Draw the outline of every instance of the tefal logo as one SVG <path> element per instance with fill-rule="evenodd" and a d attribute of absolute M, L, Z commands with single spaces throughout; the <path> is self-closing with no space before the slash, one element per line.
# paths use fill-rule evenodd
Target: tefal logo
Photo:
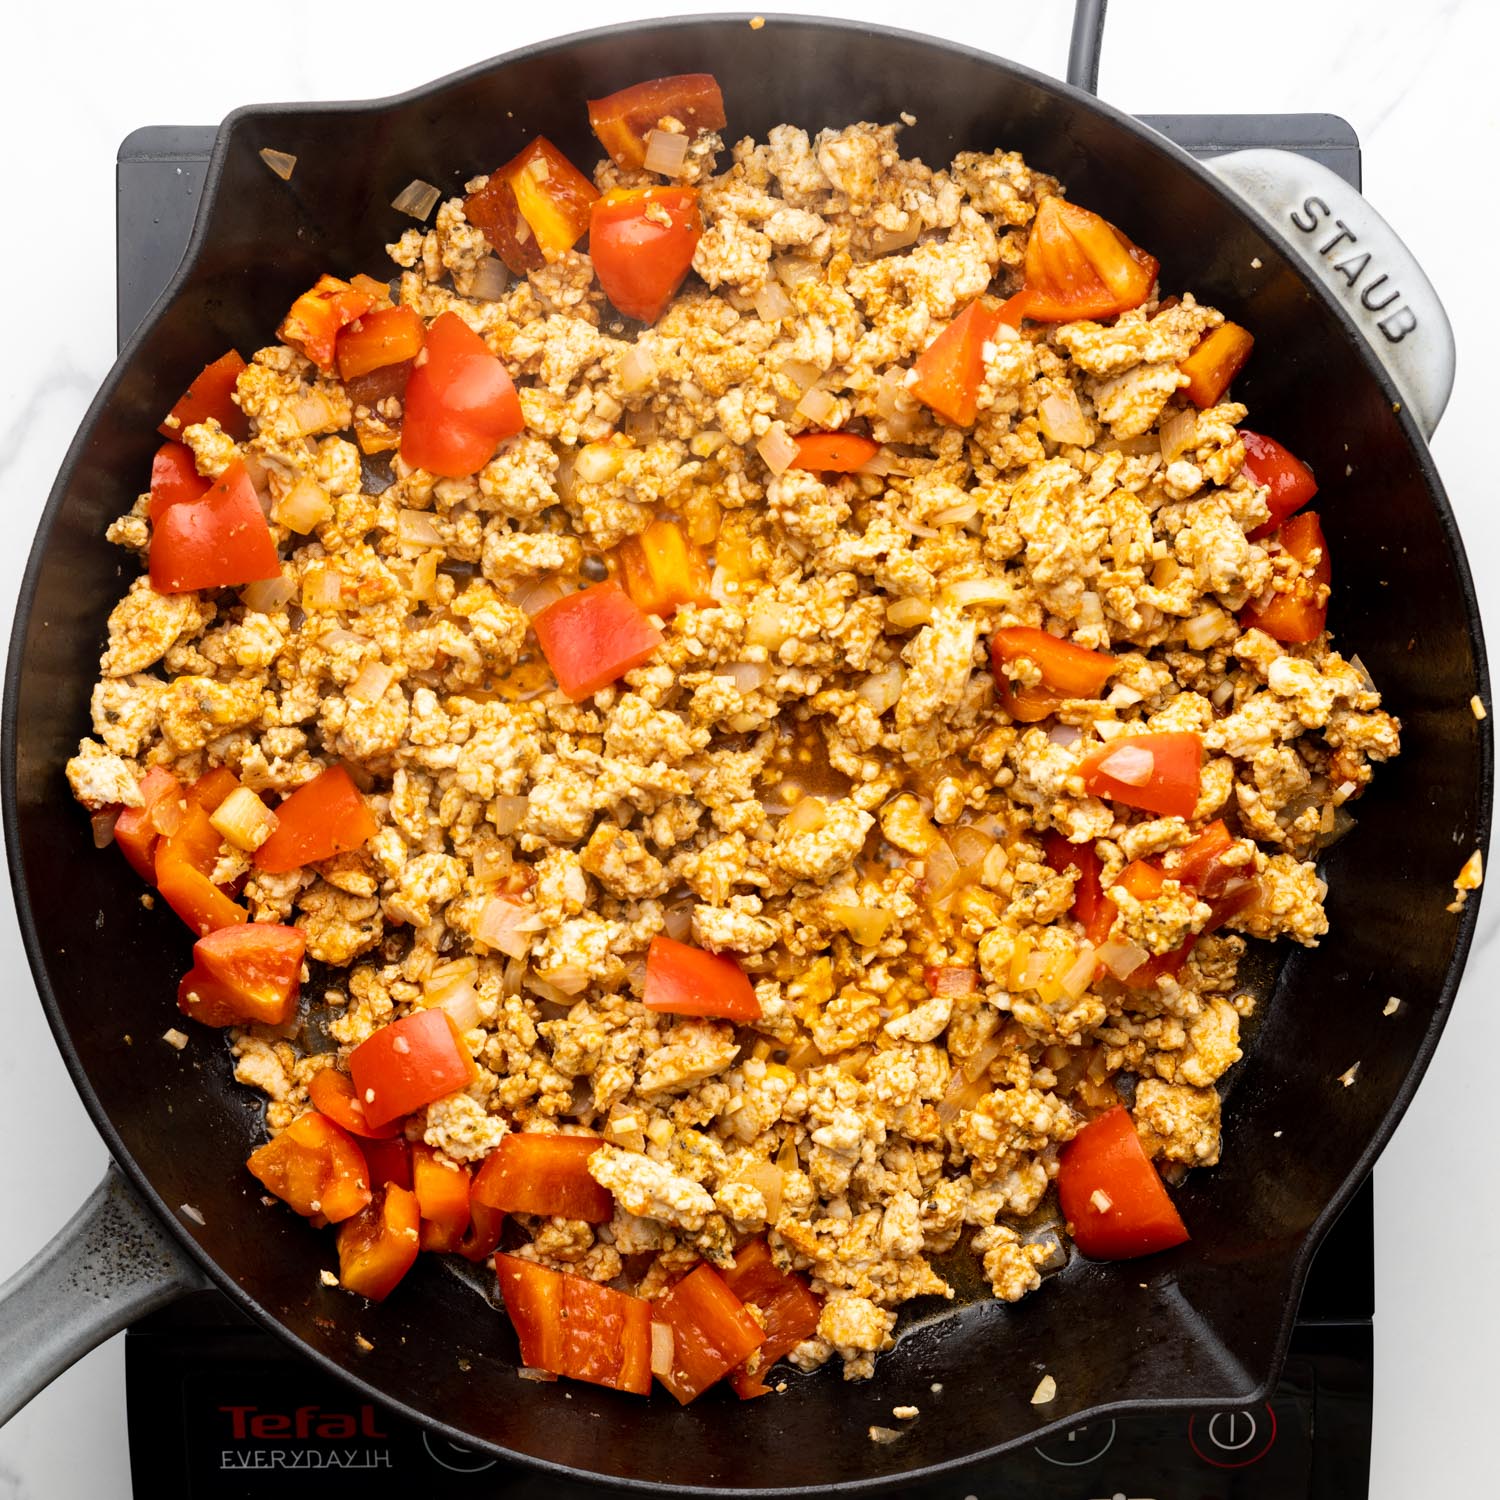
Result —
<path fill-rule="evenodd" d="M 256 1406 L 220 1406 L 218 1410 L 228 1415 L 231 1421 L 233 1439 L 239 1440 L 312 1439 L 345 1440 L 357 1437 L 385 1439 L 389 1436 L 377 1426 L 375 1407 L 363 1403 L 356 1412 L 330 1411 L 314 1405 L 302 1406 L 291 1412 L 268 1411 Z"/>

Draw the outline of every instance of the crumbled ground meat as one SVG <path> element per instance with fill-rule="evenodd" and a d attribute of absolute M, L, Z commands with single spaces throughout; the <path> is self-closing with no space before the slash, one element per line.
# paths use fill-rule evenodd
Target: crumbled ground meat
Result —
<path fill-rule="evenodd" d="M 486 301 L 471 297 L 490 249 L 455 197 L 389 249 L 403 271 L 397 299 L 428 320 L 453 311 L 514 375 L 527 425 L 470 478 L 436 478 L 393 454 L 403 416 L 396 397 L 366 408 L 288 343 L 261 349 L 237 382 L 246 440 L 209 420 L 181 435 L 205 478 L 244 460 L 276 517 L 293 488 L 324 503 L 311 534 L 273 524 L 286 586 L 161 595 L 140 575 L 115 606 L 71 789 L 90 811 L 139 807 L 148 770 L 193 780 L 223 766 L 271 806 L 338 760 L 354 775 L 378 831 L 361 846 L 304 869 L 268 874 L 225 845 L 213 864 L 255 921 L 296 925 L 305 934 L 322 1028 L 236 1030 L 235 1076 L 267 1095 L 273 1134 L 307 1108 L 309 1081 L 387 1024 L 440 1001 L 464 1019 L 475 1079 L 412 1114 L 405 1135 L 459 1170 L 479 1165 L 513 1132 L 586 1132 L 588 1172 L 615 1200 L 610 1222 L 514 1215 L 507 1229 L 522 1257 L 655 1297 L 702 1258 L 723 1267 L 751 1235 L 825 1300 L 816 1329 L 790 1356 L 803 1369 L 838 1354 L 849 1377 L 867 1376 L 909 1298 L 953 1295 L 931 1260 L 967 1238 L 995 1297 L 1013 1301 L 1038 1287 L 1058 1248 L 1017 1231 L 1046 1195 L 1062 1145 L 1123 1096 L 1151 1157 L 1206 1168 L 1220 1156 L 1218 1081 L 1240 1056 L 1236 968 L 1247 936 L 1315 944 L 1328 927 L 1315 859 L 1340 807 L 1399 749 L 1399 729 L 1364 672 L 1322 636 L 1287 646 L 1236 619 L 1293 581 L 1295 563 L 1262 538 L 1267 492 L 1246 473 L 1235 402 L 1189 414 L 1181 364 L 1222 316 L 1183 293 L 1103 321 L 1002 326 L 984 347 L 976 423 L 952 427 L 911 394 L 913 363 L 966 303 L 1019 287 L 1030 222 L 1058 185 L 1009 152 L 967 153 L 939 168 L 900 155 L 900 127 L 858 124 L 813 135 L 781 125 L 763 142 L 695 139 L 684 169 L 706 221 L 690 281 L 651 328 L 633 336 L 608 307 L 587 255 L 569 251 Z M 664 640 L 650 659 L 580 703 L 557 690 L 530 623 L 542 604 L 608 573 L 632 581 L 618 548 L 668 520 L 703 564 L 693 604 L 657 612 Z M 1088 793 L 1084 757 L 1125 733 L 1195 733 L 1205 752 L 1194 816 L 1160 816 Z M 1048 724 L 1005 711 L 990 668 L 990 639 L 1003 627 L 1039 628 L 1114 659 L 1103 693 L 1056 703 Z M 755 989 L 755 1018 L 664 1014 L 642 1004 L 648 947 L 662 933 L 738 962 Z M 882 462 L 848 474 L 767 467 L 779 431 L 848 427 L 883 444 Z M 1099 873 L 1113 947 L 1150 964 L 1124 982 L 1086 951 L 1078 871 L 1059 857 L 1059 838 Z M 1172 873 L 1171 860 L 1221 816 L 1232 836 L 1211 890 Z M 136 554 L 152 539 L 145 495 L 108 533 Z M 1006 667 L 1011 691 L 1044 684 L 1044 664 L 1022 657 Z M 1073 442 L 1047 436 L 1059 412 L 1074 414 Z M 648 181 L 604 163 L 602 187 Z M 1126 871 L 1141 860 L 1166 878 L 1140 885 Z"/>

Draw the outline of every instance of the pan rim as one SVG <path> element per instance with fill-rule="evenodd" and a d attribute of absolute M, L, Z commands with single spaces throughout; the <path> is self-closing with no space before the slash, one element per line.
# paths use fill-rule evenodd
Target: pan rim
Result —
<path fill-rule="evenodd" d="M 750 12 L 729 12 L 620 23 L 548 39 L 480 61 L 403 92 L 375 99 L 242 105 L 225 116 L 218 129 L 191 238 L 173 277 L 116 358 L 79 424 L 41 513 L 18 592 L 5 675 L 0 728 L 0 812 L 19 929 L 48 1024 L 86 1110 L 121 1170 L 215 1285 L 251 1317 L 330 1373 L 416 1424 L 457 1442 L 556 1476 L 644 1494 L 711 1496 L 801 1496 L 870 1493 L 955 1473 L 1093 1419 L 1198 1409 L 1202 1398 L 1135 1398 L 1094 1405 L 1005 1441 L 896 1474 L 815 1486 L 680 1485 L 632 1480 L 519 1453 L 417 1410 L 300 1338 L 245 1290 L 195 1239 L 129 1152 L 99 1100 L 61 1014 L 31 909 L 29 883 L 20 855 L 16 714 L 23 672 L 22 650 L 31 622 L 40 572 L 73 474 L 100 418 L 147 335 L 190 279 L 213 234 L 221 179 L 234 137 L 247 123 L 291 115 L 321 117 L 377 114 L 437 96 L 496 68 L 615 37 L 750 23 Z M 1337 298 L 1294 254 L 1285 235 L 1166 137 L 1119 109 L 1059 79 L 974 47 L 915 31 L 836 17 L 790 14 L 767 18 L 770 26 L 851 32 L 921 45 L 940 55 L 958 56 L 1038 86 L 1138 137 L 1178 169 L 1187 172 L 1274 242 L 1308 293 L 1322 301 L 1389 402 L 1415 458 L 1455 570 L 1475 666 L 1475 691 L 1489 701 L 1489 672 L 1477 595 L 1459 529 L 1426 441 L 1394 384 Z M 1322 1239 L 1364 1180 L 1411 1103 L 1447 1022 L 1472 944 L 1482 892 L 1474 891 L 1465 905 L 1425 1032 L 1405 1079 L 1356 1164 L 1306 1231 L 1288 1269 L 1281 1318 L 1262 1379 L 1241 1398 L 1248 1404 L 1266 1399 L 1283 1364 L 1308 1270 Z M 1476 846 L 1487 848 L 1492 814 L 1494 765 L 1493 731 L 1487 719 L 1478 726 L 1478 772 L 1473 829 Z"/>

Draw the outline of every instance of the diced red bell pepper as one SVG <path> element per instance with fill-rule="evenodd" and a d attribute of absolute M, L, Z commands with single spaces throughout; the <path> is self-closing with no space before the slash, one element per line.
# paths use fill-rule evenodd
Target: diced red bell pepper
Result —
<path fill-rule="evenodd" d="M 177 831 L 157 843 L 154 856 L 155 882 L 163 898 L 199 937 L 224 927 L 247 922 L 250 914 L 214 885 L 209 878 L 218 862 L 222 842 L 202 807 L 189 803 Z"/>
<path fill-rule="evenodd" d="M 580 702 L 648 660 L 662 643 L 663 635 L 616 581 L 612 579 L 564 596 L 539 611 L 531 621 L 541 649 L 564 695 Z"/>
<path fill-rule="evenodd" d="M 265 873 L 283 873 L 362 847 L 379 829 L 356 785 L 343 766 L 335 764 L 298 789 L 276 807 L 277 827 L 252 855 L 254 866 Z"/>
<path fill-rule="evenodd" d="M 1269 520 L 1248 534 L 1251 540 L 1259 540 L 1272 534 L 1284 520 L 1307 504 L 1319 491 L 1311 469 L 1276 440 L 1242 428 L 1239 433 L 1245 450 L 1244 471 L 1258 484 L 1269 488 L 1268 504 Z"/>
<path fill-rule="evenodd" d="M 218 929 L 197 940 L 193 949 L 194 965 L 178 987 L 178 1008 L 185 1015 L 213 1027 L 259 1023 L 278 1027 L 290 1020 L 297 1010 L 305 937 L 297 927 L 245 923 Z"/>
<path fill-rule="evenodd" d="M 471 1183 L 470 1221 L 457 1247 L 457 1253 L 474 1263 L 483 1262 L 491 1255 L 499 1244 L 505 1216 L 502 1211 L 494 1209 L 473 1196 Z"/>
<path fill-rule="evenodd" d="M 486 185 L 465 198 L 465 218 L 482 231 L 492 248 L 513 274 L 520 276 L 560 258 L 589 230 L 591 205 L 601 196 L 593 184 L 547 138 L 538 136 L 512 160 L 490 174 Z"/>
<path fill-rule="evenodd" d="M 502 1212 L 560 1216 L 595 1223 L 608 1222 L 613 1214 L 613 1196 L 588 1173 L 587 1161 L 603 1144 L 597 1137 L 512 1131 L 486 1158 L 474 1182 L 473 1199 Z"/>
<path fill-rule="evenodd" d="M 154 524 L 170 506 L 200 500 L 212 486 L 212 481 L 198 474 L 193 452 L 180 442 L 168 441 L 159 448 L 153 459 L 150 484 L 148 519 Z"/>
<path fill-rule="evenodd" d="M 371 292 L 325 273 L 312 288 L 297 298 L 277 331 L 278 338 L 299 350 L 324 372 L 334 369 L 337 340 L 340 330 L 369 312 L 377 300 Z"/>
<path fill-rule="evenodd" d="M 643 189 L 613 189 L 592 205 L 589 248 L 598 282 L 613 305 L 624 315 L 650 324 L 660 317 L 686 277 L 703 230 L 696 189 L 683 187 L 654 187 Z"/>
<path fill-rule="evenodd" d="M 1163 873 L 1191 887 L 1206 901 L 1221 896 L 1230 882 L 1244 877 L 1247 867 L 1243 865 L 1225 865 L 1223 858 L 1237 843 L 1221 818 L 1208 824 L 1191 842 L 1165 852 L 1161 861 Z M 1253 873 L 1253 861 L 1247 868 Z"/>
<path fill-rule="evenodd" d="M 1160 898 L 1165 888 L 1166 878 L 1159 867 L 1143 859 L 1137 859 L 1126 865 L 1117 878 L 1114 887 L 1123 888 L 1137 901 L 1146 902 Z"/>
<path fill-rule="evenodd" d="M 761 1016 L 761 1004 L 748 977 L 732 955 L 715 954 L 658 933 L 649 945 L 642 1001 L 651 1010 L 680 1015 L 710 1016 L 736 1021 L 753 1021 Z"/>
<path fill-rule="evenodd" d="M 226 767 L 214 767 L 201 776 L 187 789 L 186 799 L 189 804 L 200 807 L 211 816 L 233 791 L 237 790 L 241 785 L 234 773 Z"/>
<path fill-rule="evenodd" d="M 1063 322 L 1112 316 L 1140 305 L 1149 295 L 1157 277 L 1158 263 L 1100 216 L 1054 195 L 1041 204 L 1030 228 L 1025 259 L 1023 290 L 1005 304 L 1004 320 L 1015 325 L 1023 317 L 1046 322 Z"/>
<path fill-rule="evenodd" d="M 982 296 L 963 310 L 925 349 L 914 364 L 915 378 L 909 387 L 911 394 L 949 422 L 959 426 L 971 426 L 976 419 L 978 394 L 984 378 L 984 345 L 992 341 L 1001 321 L 1001 308 L 992 298 Z"/>
<path fill-rule="evenodd" d="M 1316 639 L 1325 629 L 1331 582 L 1331 559 L 1317 512 L 1308 511 L 1293 516 L 1280 527 L 1273 544 L 1299 564 L 1299 570 L 1285 588 L 1274 593 L 1267 604 L 1250 603 L 1240 613 L 1239 622 L 1244 629 L 1257 628 L 1284 644 L 1302 644 Z"/>
<path fill-rule="evenodd" d="M 366 1117 L 363 1103 L 349 1074 L 335 1068 L 325 1068 L 314 1075 L 308 1086 L 310 1100 L 314 1107 L 337 1123 L 351 1134 L 361 1139 L 384 1140 L 399 1136 L 402 1128 L 399 1118 L 378 1126 L 372 1125 Z"/>
<path fill-rule="evenodd" d="M 503 1254 L 495 1257 L 500 1292 L 518 1337 L 522 1361 L 530 1367 L 640 1395 L 649 1394 L 651 1381 L 651 1304 L 577 1275 L 555 1271 L 538 1263 Z"/>
<path fill-rule="evenodd" d="M 705 1262 L 694 1269 L 653 1305 L 652 1320 L 669 1326 L 674 1337 L 670 1371 L 657 1376 L 680 1403 L 686 1405 L 767 1342 L 767 1333 L 714 1269 Z"/>
<path fill-rule="evenodd" d="M 466 1166 L 441 1159 L 433 1148 L 420 1141 L 411 1146 L 413 1189 L 421 1212 L 420 1248 L 445 1253 L 456 1251 L 469 1225 L 470 1215 L 470 1172 Z"/>
<path fill-rule="evenodd" d="M 756 1239 L 740 1248 L 730 1269 L 722 1273 L 725 1285 L 742 1303 L 753 1304 L 766 1335 L 766 1342 L 728 1376 L 739 1398 L 749 1399 L 769 1393 L 766 1375 L 775 1363 L 803 1341 L 815 1335 L 823 1304 L 811 1291 L 803 1276 L 777 1268 L 764 1239 Z"/>
<path fill-rule="evenodd" d="M 420 316 L 411 307 L 397 306 L 367 312 L 341 329 L 336 338 L 335 357 L 340 377 L 345 383 L 378 370 L 413 360 L 419 355 L 424 345 L 425 327 Z"/>
<path fill-rule="evenodd" d="M 455 312 L 441 313 L 426 330 L 425 361 L 414 364 L 405 388 L 401 446 L 402 459 L 409 465 L 443 477 L 466 478 L 479 471 L 492 458 L 500 442 L 522 431 L 526 422 L 509 372 L 483 341 Z"/>
<path fill-rule="evenodd" d="M 377 1303 L 385 1299 L 415 1263 L 419 1248 L 419 1207 L 415 1193 L 392 1183 L 379 1190 L 365 1209 L 341 1224 L 337 1237 L 341 1285 Z"/>
<path fill-rule="evenodd" d="M 1133 736 L 1122 736 L 1086 754 L 1080 768 L 1087 793 L 1167 816 L 1191 817 L 1200 795 L 1203 743 L 1197 733 L 1171 732 Z"/>
<path fill-rule="evenodd" d="M 642 533 L 621 543 L 616 554 L 627 593 L 644 612 L 666 618 L 686 604 L 705 606 L 714 602 L 709 589 L 709 569 L 705 558 L 675 522 L 658 519 L 649 524 Z"/>
<path fill-rule="evenodd" d="M 858 471 L 880 453 L 880 445 L 871 438 L 858 434 L 836 431 L 805 433 L 793 438 L 798 453 L 789 468 L 819 472 L 850 473 Z"/>
<path fill-rule="evenodd" d="M 180 827 L 184 814 L 184 792 L 176 777 L 160 767 L 151 767 L 140 781 L 143 806 L 123 810 L 114 827 L 115 841 L 131 865 L 142 878 L 155 884 L 155 852 L 160 837 L 174 833 Z"/>
<path fill-rule="evenodd" d="M 477 1069 L 451 1018 L 440 1007 L 419 1011 L 381 1028 L 352 1050 L 348 1060 L 351 1077 L 369 1123 L 377 1127 L 468 1086 L 476 1077 Z"/>
<path fill-rule="evenodd" d="M 175 404 L 157 430 L 167 439 L 180 440 L 187 427 L 216 419 L 222 431 L 237 443 L 250 435 L 248 417 L 232 399 L 239 376 L 246 368 L 246 362 L 232 349 L 205 367 Z"/>
<path fill-rule="evenodd" d="M 197 502 L 168 506 L 153 526 L 149 556 L 150 585 L 157 593 L 168 594 L 237 585 L 281 576 L 281 565 L 274 540 L 254 488 L 242 462 L 235 461 Z"/>
<path fill-rule="evenodd" d="M 1033 627 L 1009 627 L 996 630 L 991 638 L 992 669 L 1001 705 L 1017 722 L 1037 722 L 1051 716 L 1063 702 L 1072 699 L 1097 699 L 1119 663 L 1112 654 L 1088 649 Z M 1024 659 L 1033 663 L 1042 676 L 1037 684 L 1018 684 L 1004 670 L 1004 665 Z"/>
<path fill-rule="evenodd" d="M 410 1144 L 400 1134 L 388 1139 L 360 1138 L 359 1145 L 369 1169 L 369 1180 L 372 1192 L 389 1183 L 411 1190 L 413 1186 L 412 1155 Z"/>
<path fill-rule="evenodd" d="M 1058 833 L 1052 830 L 1044 839 L 1045 856 L 1050 867 L 1059 872 L 1072 867 L 1079 872 L 1074 886 L 1072 912 L 1084 926 L 1086 939 L 1096 947 L 1106 941 L 1117 917 L 1117 908 L 1104 892 L 1101 879 L 1101 864 L 1093 842 L 1074 844 Z"/>
<path fill-rule="evenodd" d="M 1091 1259 L 1118 1260 L 1152 1254 L 1184 1242 L 1190 1237 L 1157 1172 L 1144 1153 L 1129 1113 L 1118 1105 L 1093 1120 L 1061 1151 L 1057 1182 L 1060 1206 L 1080 1252 Z"/>
<path fill-rule="evenodd" d="M 978 975 L 974 969 L 954 966 L 930 966 L 924 969 L 924 983 L 933 997 L 961 998 L 975 993 L 978 986 Z"/>
<path fill-rule="evenodd" d="M 666 76 L 633 85 L 597 100 L 588 100 L 589 122 L 597 138 L 618 165 L 635 170 L 644 167 L 648 147 L 647 136 L 665 119 L 676 120 L 690 137 L 724 128 L 727 122 L 722 94 L 717 80 L 709 73 Z"/>
<path fill-rule="evenodd" d="M 371 1201 L 367 1164 L 356 1142 L 333 1122 L 313 1110 L 298 1117 L 276 1137 L 253 1152 L 246 1163 L 249 1170 L 270 1191 L 305 1217 L 321 1214 L 327 1222 L 340 1222 L 355 1215 Z"/>
<path fill-rule="evenodd" d="M 1254 344 L 1254 337 L 1242 326 L 1226 321 L 1204 336 L 1178 368 L 1190 378 L 1184 393 L 1200 408 L 1212 407 L 1223 397 L 1234 377 L 1248 360 Z"/>

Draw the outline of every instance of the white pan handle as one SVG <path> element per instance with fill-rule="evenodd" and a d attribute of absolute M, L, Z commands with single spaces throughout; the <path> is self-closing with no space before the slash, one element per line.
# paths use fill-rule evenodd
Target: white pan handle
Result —
<path fill-rule="evenodd" d="M 42 1251 L 0 1287 L 0 1426 L 64 1370 L 105 1339 L 148 1312 L 208 1283 L 198 1268 L 162 1226 L 112 1163 L 102 1182 L 79 1211 Z"/>
<path fill-rule="evenodd" d="M 1430 437 L 1446 407 L 1455 377 L 1455 345 L 1451 325 L 1436 292 L 1407 247 L 1362 195 L 1328 168 L 1294 153 L 1273 149 L 1251 149 L 1213 157 L 1204 164 L 1263 216 L 1292 250 L 1337 297 L 1397 386 L 1423 434 Z"/>

